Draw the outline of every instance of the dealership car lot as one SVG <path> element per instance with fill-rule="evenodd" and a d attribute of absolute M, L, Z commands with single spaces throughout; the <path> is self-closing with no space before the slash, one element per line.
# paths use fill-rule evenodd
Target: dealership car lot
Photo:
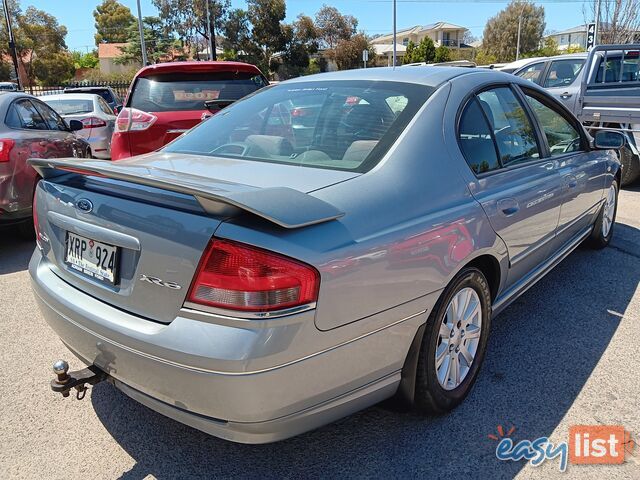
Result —
<path fill-rule="evenodd" d="M 621 191 L 617 226 L 611 246 L 599 252 L 578 249 L 493 322 L 489 353 L 475 388 L 465 403 L 447 416 L 426 418 L 392 411 L 386 406 L 376 406 L 341 421 L 293 439 L 269 445 L 253 446 L 234 444 L 211 437 L 159 415 L 127 398 L 108 383 L 99 384 L 82 402 L 57 397 L 48 390 L 51 361 L 69 354 L 40 316 L 30 290 L 26 267 L 34 245 L 15 239 L 11 229 L 0 231 L 0 330 L 4 372 L 0 379 L 4 419 L 0 428 L 3 447 L 0 468 L 10 478 L 68 478 L 80 475 L 87 478 L 264 477 L 301 476 L 441 476 L 455 474 L 460 477 L 577 478 L 637 478 L 640 464 L 638 453 L 622 466 L 569 467 L 565 474 L 558 473 L 556 460 L 537 470 L 520 463 L 500 463 L 494 456 L 495 443 L 486 437 L 500 424 L 516 426 L 515 439 L 549 436 L 554 441 L 566 440 L 570 424 L 622 424 L 637 436 L 640 432 L 640 386 L 637 341 L 640 336 L 640 188 Z M 71 369 L 83 366 L 74 359 Z"/>

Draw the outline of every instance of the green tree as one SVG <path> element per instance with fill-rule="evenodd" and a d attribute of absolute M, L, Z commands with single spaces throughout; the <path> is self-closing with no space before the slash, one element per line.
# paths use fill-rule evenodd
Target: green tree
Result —
<path fill-rule="evenodd" d="M 98 65 L 99 61 L 97 55 L 93 52 L 88 53 L 84 53 L 80 51 L 74 51 L 70 53 L 74 64 L 75 69 L 88 68 L 94 68 Z"/>
<path fill-rule="evenodd" d="M 424 37 L 420 42 L 414 51 L 413 58 L 412 62 L 420 62 L 433 63 L 435 59 L 436 53 L 436 48 L 433 41 L 428 37 Z"/>
<path fill-rule="evenodd" d="M 177 46 L 175 39 L 169 34 L 159 17 L 151 16 L 143 17 L 143 28 L 147 58 L 149 63 L 157 63 L 171 57 Z M 133 25 L 129 27 L 128 34 L 127 45 L 121 48 L 122 55 L 118 56 L 115 61 L 116 63 L 125 64 L 132 62 L 142 63 L 142 50 L 139 35 L 139 30 L 137 25 Z"/>
<path fill-rule="evenodd" d="M 249 46 L 251 42 L 250 35 L 250 26 L 247 12 L 242 9 L 238 8 L 229 11 L 226 20 L 222 26 L 221 31 L 224 36 L 223 45 L 225 52 L 224 59 L 237 59 L 239 52 L 247 53 L 245 52 L 250 49 Z"/>
<path fill-rule="evenodd" d="M 498 61 L 503 62 L 515 60 L 518 32 L 519 18 L 522 14 L 522 21 L 520 39 L 520 53 L 524 54 L 538 49 L 546 25 L 544 7 L 535 5 L 527 0 L 513 0 L 509 5 L 495 16 L 489 19 L 484 29 L 483 42 L 483 48 L 486 53 L 495 57 Z"/>
<path fill-rule="evenodd" d="M 283 51 L 287 43 L 287 35 L 283 28 L 282 23 L 286 15 L 286 6 L 284 0 L 247 0 L 248 10 L 248 17 L 252 26 L 251 36 L 254 44 L 252 53 L 256 56 L 257 63 L 263 71 L 269 70 L 272 65 L 272 54 Z"/>
<path fill-rule="evenodd" d="M 322 47 L 332 50 L 337 46 L 340 41 L 348 40 L 356 34 L 358 22 L 356 18 L 350 15 L 342 15 L 337 8 L 331 6 L 323 5 L 321 9 L 316 13 L 315 20 L 315 25 L 318 33 L 317 35 L 320 41 Z"/>
<path fill-rule="evenodd" d="M 375 60 L 375 52 L 366 36 L 362 33 L 358 33 L 350 38 L 341 40 L 338 43 L 335 48 L 335 61 L 339 69 L 342 70 L 358 68 L 362 66 L 362 54 L 363 50 L 369 50 L 369 61 L 373 63 Z"/>
<path fill-rule="evenodd" d="M 206 7 L 208 1 L 211 26 L 211 30 L 214 34 L 223 31 L 227 18 L 227 13 L 230 7 L 230 0 L 151 0 L 159 13 L 159 17 L 166 28 L 176 36 L 185 46 L 197 46 L 202 38 L 208 41 Z"/>
<path fill-rule="evenodd" d="M 437 63 L 443 62 L 447 62 L 451 61 L 453 57 L 452 56 L 451 50 L 447 47 L 443 45 L 441 45 L 436 49 L 435 54 L 434 61 Z"/>
<path fill-rule="evenodd" d="M 116 0 L 103 0 L 101 4 L 97 6 L 93 13 L 95 21 L 96 34 L 94 35 L 96 46 L 102 42 L 113 43 L 119 43 L 128 41 L 128 35 L 129 27 L 136 22 L 129 8 L 123 5 Z"/>
<path fill-rule="evenodd" d="M 413 58 L 414 58 L 416 47 L 415 43 L 413 41 L 409 41 L 406 47 L 405 55 L 403 57 L 403 64 L 409 64 L 414 62 Z"/>
<path fill-rule="evenodd" d="M 39 79 L 41 84 L 45 86 L 58 86 L 72 78 L 74 74 L 75 70 L 74 62 L 72 56 L 66 51 L 59 51 L 57 52 L 52 52 L 45 56 L 35 58 L 32 63 L 32 70 L 35 77 Z"/>
<path fill-rule="evenodd" d="M 523 57 L 546 57 L 559 55 L 560 53 L 557 42 L 551 37 L 547 37 L 544 41 L 544 43 L 542 47 L 536 50 L 523 54 Z"/>

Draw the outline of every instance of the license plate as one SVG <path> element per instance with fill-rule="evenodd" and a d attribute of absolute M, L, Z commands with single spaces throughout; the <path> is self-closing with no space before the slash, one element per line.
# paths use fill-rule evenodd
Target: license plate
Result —
<path fill-rule="evenodd" d="M 118 253 L 118 247 L 100 242 L 94 240 L 71 232 L 67 232 L 66 245 L 65 262 L 72 268 L 99 281 L 112 284 L 116 284 L 116 272 Z"/>

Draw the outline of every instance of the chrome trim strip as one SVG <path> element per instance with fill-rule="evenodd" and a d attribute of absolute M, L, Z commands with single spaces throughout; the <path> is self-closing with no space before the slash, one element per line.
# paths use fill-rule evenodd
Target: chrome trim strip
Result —
<path fill-rule="evenodd" d="M 89 238 L 95 240 L 120 247 L 139 251 L 141 248 L 139 240 L 132 236 L 70 217 L 61 214 L 53 211 L 47 211 L 47 218 L 49 222 L 64 230 L 70 231 Z"/>
<path fill-rule="evenodd" d="M 171 130 L 167 130 L 167 133 L 173 134 L 175 133 L 179 133 L 181 134 L 186 132 L 190 129 L 169 129 Z"/>
<path fill-rule="evenodd" d="M 226 309 L 202 305 L 186 301 L 182 309 L 186 313 L 193 313 L 217 316 L 230 319 L 253 320 L 260 320 L 278 318 L 295 314 L 311 310 L 316 308 L 316 302 L 275 311 L 263 312 L 248 312 L 228 310 Z"/>
<path fill-rule="evenodd" d="M 502 311 L 513 301 L 525 292 L 540 280 L 548 273 L 559 263 L 577 248 L 580 244 L 592 231 L 594 225 L 591 225 L 581 232 L 569 243 L 552 257 L 531 273 L 525 277 L 518 283 L 509 288 L 503 295 L 497 298 L 492 307 L 493 313 L 495 316 Z"/>
<path fill-rule="evenodd" d="M 87 333 L 118 348 L 120 348 L 134 354 L 178 368 L 210 374 L 214 374 L 228 376 L 242 376 L 263 373 L 275 370 L 298 363 L 357 341 L 377 333 L 428 312 L 426 309 L 406 317 L 390 324 L 367 333 L 322 350 L 282 364 L 258 370 L 241 372 L 227 372 L 186 365 L 158 357 L 135 349 L 114 341 L 97 333 L 73 320 L 57 310 L 52 306 L 40 295 L 36 292 L 41 300 L 51 309 L 66 320 Z M 112 375 L 110 371 L 106 373 Z M 117 375 L 113 377 L 118 379 Z"/>

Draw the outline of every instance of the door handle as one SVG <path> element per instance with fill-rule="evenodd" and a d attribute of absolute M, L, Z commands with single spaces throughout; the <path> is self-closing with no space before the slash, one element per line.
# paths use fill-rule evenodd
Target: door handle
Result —
<path fill-rule="evenodd" d="M 568 188 L 573 188 L 577 187 L 578 181 L 577 183 L 577 178 L 573 175 L 568 175 L 564 176 L 565 184 Z"/>
<path fill-rule="evenodd" d="M 560 97 L 563 99 L 569 99 L 572 95 L 572 94 L 568 92 L 565 92 L 560 95 Z"/>
<path fill-rule="evenodd" d="M 497 207 L 503 215 L 507 216 L 511 216 L 519 211 L 519 205 L 517 201 L 513 198 L 504 198 L 506 199 L 501 199 L 497 201 Z"/>

